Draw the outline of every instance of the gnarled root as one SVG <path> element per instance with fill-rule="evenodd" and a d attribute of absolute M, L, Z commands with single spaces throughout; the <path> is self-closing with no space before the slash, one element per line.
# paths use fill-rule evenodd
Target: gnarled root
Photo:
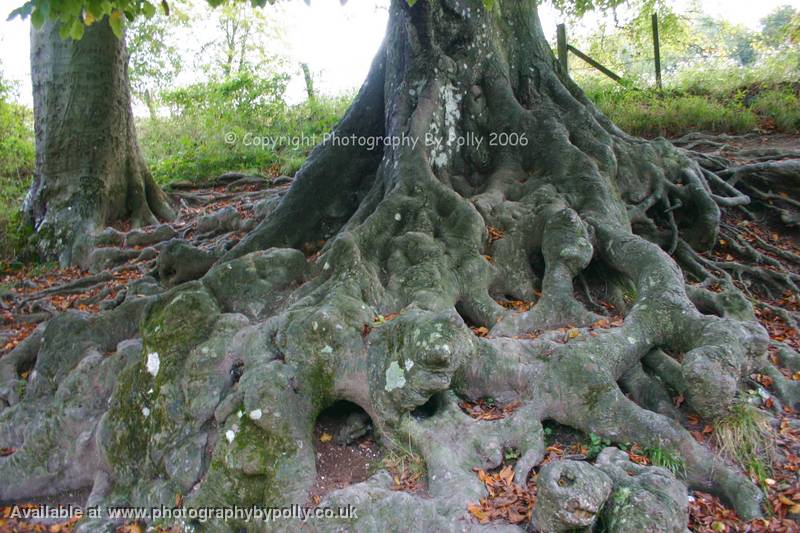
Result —
<path fill-rule="evenodd" d="M 725 267 L 700 255 L 717 243 L 721 205 L 742 206 L 745 196 L 704 172 L 701 164 L 663 140 L 651 142 L 627 136 L 600 114 L 556 67 L 529 1 L 504 2 L 502 11 L 486 13 L 480 0 L 439 2 L 393 3 L 389 35 L 367 82 L 337 132 L 425 138 L 426 134 L 525 133 L 529 144 L 500 146 L 388 145 L 378 152 L 318 146 L 273 214 L 212 267 L 210 259 L 189 277 L 205 276 L 149 298 L 141 326 L 141 353 L 114 357 L 117 381 L 102 391 L 110 406 L 87 415 L 93 426 L 80 429 L 98 445 L 83 452 L 99 472 L 95 500 L 130 504 L 170 503 L 179 492 L 188 505 L 284 505 L 304 502 L 314 481 L 314 420 L 335 401 L 346 400 L 364 408 L 384 446 L 411 446 L 427 461 L 430 498 L 390 491 L 385 473 L 328 495 L 323 504 L 354 503 L 360 521 L 313 524 L 315 528 L 385 529 L 412 519 L 419 529 L 476 528 L 465 508 L 484 491 L 471 469 L 498 467 L 508 446 L 518 449 L 517 482 L 521 483 L 542 458 L 542 421 L 550 419 L 612 440 L 668 449 L 683 459 L 687 484 L 723 496 L 745 519 L 760 516 L 760 491 L 744 474 L 719 459 L 684 430 L 667 394 L 682 393 L 691 409 L 709 420 L 725 415 L 767 347 L 767 337 Z M 31 495 L 43 479 L 58 480 L 64 469 L 28 472 L 19 458 L 62 456 L 18 433 L 7 441 L 19 450 L 0 461 L 1 477 L 24 479 L 26 489 L 2 497 Z M 473 420 L 459 410 L 456 399 L 488 397 L 521 405 L 512 415 L 495 422 Z M 56 417 L 63 413 L 56 395 L 26 394 L 1 416 L 10 424 L 33 404 Z M 687 289 L 684 271 L 702 283 L 712 270 L 728 292 L 711 294 L 711 284 Z M 498 300 L 536 300 L 528 312 L 505 309 Z M 299 248 L 327 238 L 315 260 L 307 262 Z M 69 347 L 65 360 L 81 361 L 87 346 Z M 49 360 L 39 349 L 35 369 Z M 62 460 L 75 459 L 78 451 L 68 449 Z M 88 487 L 92 475 L 76 477 Z M 669 257 L 673 250 L 685 271 Z"/>

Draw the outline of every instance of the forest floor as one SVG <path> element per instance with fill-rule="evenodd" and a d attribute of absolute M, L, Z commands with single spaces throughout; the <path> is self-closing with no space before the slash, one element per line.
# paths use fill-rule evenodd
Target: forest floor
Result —
<path fill-rule="evenodd" d="M 120 299 L 128 284 L 154 272 L 155 258 L 136 253 L 143 247 L 131 245 L 104 270 L 92 272 L 35 265 L 26 266 L 14 272 L 0 273 L 0 357 L 6 355 L 42 323 L 62 311 L 97 313 Z M 797 412 L 789 407 L 776 408 L 769 393 L 771 378 L 755 373 L 750 376 L 751 395 L 778 421 L 773 433 L 779 459 L 770 470 L 752 476 L 764 489 L 769 512 L 766 519 L 744 522 L 714 496 L 694 491 L 690 493 L 690 530 L 706 532 L 747 531 L 800 531 L 796 521 L 800 514 L 800 426 Z M 177 184 L 170 193 L 181 206 L 179 218 L 170 225 L 174 234 L 204 248 L 211 248 L 223 238 L 232 243 L 244 235 L 244 231 L 200 231 L 205 217 L 233 208 L 243 222 L 256 216 L 259 203 L 281 196 L 288 187 L 290 179 L 272 180 L 238 179 L 230 176 L 206 185 Z M 334 442 L 332 438 L 346 421 L 344 417 L 320 417 L 316 432 L 318 481 L 309 496 L 309 505 L 315 504 L 327 492 L 364 479 L 378 466 L 389 467 L 399 490 L 424 492 L 424 472 L 410 468 L 403 457 L 387 455 L 369 432 L 345 444 Z M 468 509 L 480 523 L 498 520 L 522 524 L 528 520 L 536 497 L 536 471 L 528 480 L 515 482 L 513 468 L 516 458 L 511 452 L 502 466 L 490 472 L 476 471 L 490 495 Z M 722 222 L 737 230 L 739 238 L 780 263 L 786 271 L 800 275 L 800 266 L 773 253 L 775 247 L 800 256 L 800 231 L 789 231 L 768 218 L 752 221 L 741 210 L 725 209 Z M 788 293 L 770 298 L 750 290 L 743 279 L 739 287 L 750 297 L 758 317 L 773 339 L 800 350 L 800 332 L 786 324 L 775 311 L 776 307 L 792 312 L 800 311 L 800 295 Z M 547 445 L 545 462 L 564 457 L 592 459 L 606 443 L 556 426 L 546 428 Z M 745 148 L 775 148 L 800 152 L 800 137 L 787 135 L 755 135 L 727 140 L 723 146 L 693 148 L 734 159 L 734 154 Z M 0 531 L 70 531 L 77 519 L 64 522 L 29 522 L 11 517 L 12 506 L 0 507 Z M 464 411 L 475 418 L 495 420 L 512 414 L 516 405 L 497 405 L 490 399 L 461 404 Z M 716 427 L 687 412 L 688 428 L 696 439 L 713 448 L 717 447 Z M 704 255 L 712 260 L 748 262 L 720 239 L 713 250 Z M 627 451 L 634 462 L 647 464 L 660 461 L 634 443 L 627 443 Z M 800 382 L 800 372 L 780 369 L 787 378 Z M 525 310 L 532 302 L 502 302 L 507 305 Z M 675 397 L 675 406 L 685 409 L 682 398 Z M 0 456 L 9 455 L 15 450 L 0 449 Z M 614 327 L 613 320 L 595 327 Z M 486 335 L 478 327 L 475 335 Z M 30 369 L 20 375 L 25 380 Z M 126 531 L 137 531 L 131 524 Z M 306 253 L 313 259 L 314 249 Z"/>

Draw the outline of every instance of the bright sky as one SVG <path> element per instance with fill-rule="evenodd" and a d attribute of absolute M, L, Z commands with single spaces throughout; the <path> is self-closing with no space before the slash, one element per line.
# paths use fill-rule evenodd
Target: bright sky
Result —
<path fill-rule="evenodd" d="M 367 73 L 372 58 L 381 42 L 386 24 L 388 0 L 352 0 L 344 6 L 333 0 L 315 0 L 310 7 L 299 1 L 291 2 L 281 10 L 279 24 L 284 26 L 285 40 L 289 47 L 288 54 L 293 62 L 307 62 L 315 74 L 317 90 L 324 93 L 336 94 L 357 89 Z M 0 16 L 0 64 L 5 76 L 19 82 L 19 100 L 30 105 L 31 100 L 28 23 L 19 20 L 7 21 Z M 710 15 L 757 30 L 761 18 L 781 5 L 787 4 L 800 8 L 800 0 L 700 0 L 703 10 Z M 539 8 L 545 35 L 554 36 L 556 23 L 563 17 L 546 5 Z M 302 95 L 302 80 L 296 79 L 290 87 L 290 96 Z M 588 28 L 596 27 L 597 19 L 590 16 L 584 19 L 581 25 Z M 677 7 L 679 11 L 688 7 L 690 0 L 677 0 Z M 5 2 L 6 7 L 14 2 Z"/>

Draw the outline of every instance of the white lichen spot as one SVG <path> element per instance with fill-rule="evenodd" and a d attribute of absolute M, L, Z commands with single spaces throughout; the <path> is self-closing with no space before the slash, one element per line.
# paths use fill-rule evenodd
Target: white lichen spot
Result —
<path fill-rule="evenodd" d="M 442 346 L 442 350 L 446 353 L 449 354 L 451 353 L 451 349 L 450 349 L 449 345 L 445 344 Z"/>
<path fill-rule="evenodd" d="M 413 367 L 415 362 L 409 359 L 410 360 L 406 360 L 404 366 L 406 371 L 410 371 Z"/>
<path fill-rule="evenodd" d="M 326 271 L 330 269 L 330 264 L 327 262 L 326 261 L 322 269 Z"/>
<path fill-rule="evenodd" d="M 394 216 L 394 219 L 397 221 L 401 221 L 402 217 L 400 213 L 396 213 Z"/>
<path fill-rule="evenodd" d="M 333 352 L 333 348 L 329 345 L 327 345 L 320 351 L 324 354 L 330 354 Z"/>
<path fill-rule="evenodd" d="M 627 337 L 627 341 L 632 345 L 636 344 L 636 339 L 632 337 Z"/>
<path fill-rule="evenodd" d="M 312 323 L 312 327 L 313 331 L 317 331 L 319 326 L 318 324 L 319 323 L 315 321 Z"/>
<path fill-rule="evenodd" d="M 249 414 L 250 418 L 253 420 L 258 420 L 262 417 L 262 413 L 261 409 L 253 409 Z"/>
<path fill-rule="evenodd" d="M 225 434 L 226 438 L 229 443 L 232 443 L 235 438 L 236 434 L 233 430 L 227 430 Z"/>
<path fill-rule="evenodd" d="M 157 375 L 160 367 L 160 361 L 158 353 L 152 352 L 147 354 L 146 367 L 147 371 L 152 375 L 155 376 Z"/>
<path fill-rule="evenodd" d="M 386 380 L 385 389 L 388 392 L 403 387 L 406 383 L 404 372 L 396 361 L 393 361 L 386 370 L 385 375 Z"/>
<path fill-rule="evenodd" d="M 149 416 L 150 412 L 149 408 L 145 406 L 143 406 L 141 411 L 144 417 L 146 418 Z"/>

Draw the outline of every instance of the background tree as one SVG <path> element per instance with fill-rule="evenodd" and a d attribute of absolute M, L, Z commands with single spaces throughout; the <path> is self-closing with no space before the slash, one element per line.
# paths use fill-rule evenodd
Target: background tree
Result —
<path fill-rule="evenodd" d="M 272 24 L 263 10 L 245 3 L 225 3 L 210 13 L 200 6 L 196 6 L 196 13 L 202 13 L 206 16 L 195 18 L 204 25 L 211 24 L 215 27 L 215 36 L 203 44 L 198 59 L 198 66 L 214 77 L 226 78 L 250 71 L 257 71 L 262 74 L 273 71 L 281 59 L 275 46 L 282 38 L 279 30 Z"/>
<path fill-rule="evenodd" d="M 158 98 L 161 92 L 171 87 L 180 72 L 182 59 L 172 38 L 172 33 L 177 25 L 185 25 L 188 21 L 187 16 L 172 3 L 170 17 L 158 12 L 152 18 L 140 17 L 129 23 L 126 29 L 126 40 L 129 57 L 129 80 L 133 96 L 146 105 L 152 119 L 157 114 Z"/>
<path fill-rule="evenodd" d="M 57 258 L 62 264 L 81 263 L 91 250 L 90 238 L 100 228 L 119 220 L 129 219 L 135 227 L 156 223 L 159 219 L 171 219 L 174 215 L 167 198 L 153 180 L 139 152 L 131 105 L 127 67 L 127 52 L 122 35 L 121 12 L 115 11 L 106 17 L 102 13 L 82 12 L 79 26 L 66 21 L 42 21 L 36 10 L 31 14 L 34 24 L 31 30 L 31 67 L 34 97 L 34 122 L 36 138 L 36 164 L 33 182 L 23 208 L 36 229 L 38 251 L 45 258 Z M 66 33 L 81 40 L 65 39 Z M 84 21 L 91 24 L 84 29 Z"/>
<path fill-rule="evenodd" d="M 762 35 L 765 42 L 771 46 L 778 46 L 786 43 L 790 41 L 793 33 L 793 29 L 796 28 L 797 21 L 800 16 L 800 12 L 789 5 L 785 5 L 775 9 L 771 14 L 762 19 Z"/>

